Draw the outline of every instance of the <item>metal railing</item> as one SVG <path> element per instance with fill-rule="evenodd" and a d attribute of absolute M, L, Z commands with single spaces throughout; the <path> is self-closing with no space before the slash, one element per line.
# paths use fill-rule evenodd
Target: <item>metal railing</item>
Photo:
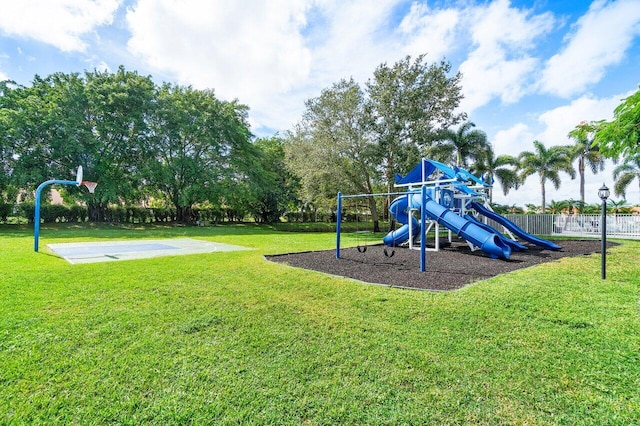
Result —
<path fill-rule="evenodd" d="M 569 236 L 600 237 L 601 215 L 585 214 L 508 214 L 503 215 L 528 233 L 535 235 L 564 235 Z M 640 239 L 640 215 L 634 214 L 608 214 L 606 231 L 608 237 L 621 238 Z M 502 229 L 501 225 L 489 219 L 489 224 L 498 230 Z"/>

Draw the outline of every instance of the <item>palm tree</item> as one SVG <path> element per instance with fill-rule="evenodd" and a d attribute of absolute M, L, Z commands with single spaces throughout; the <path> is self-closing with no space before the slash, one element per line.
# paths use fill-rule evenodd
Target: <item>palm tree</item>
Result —
<path fill-rule="evenodd" d="M 563 210 L 567 210 L 570 206 L 568 202 L 564 200 L 560 201 L 551 200 L 551 201 L 548 206 L 548 209 L 550 212 L 555 214 L 562 213 Z"/>
<path fill-rule="evenodd" d="M 486 134 L 482 131 L 473 129 L 476 125 L 471 122 L 465 122 L 456 131 L 449 129 L 445 129 L 437 132 L 431 144 L 426 148 L 425 152 L 428 157 L 444 163 L 454 164 L 459 167 L 468 168 L 467 160 L 471 159 L 475 161 L 479 160 L 489 145 Z"/>
<path fill-rule="evenodd" d="M 570 213 L 572 213 L 576 212 L 576 210 L 580 213 L 585 213 L 585 209 L 587 204 L 583 201 L 579 200 L 570 199 L 566 201 L 570 209 Z"/>
<path fill-rule="evenodd" d="M 637 178 L 640 186 L 640 154 L 623 159 L 623 164 L 616 167 L 613 172 L 614 186 L 614 191 L 616 195 L 626 198 L 626 190 L 632 181 Z"/>
<path fill-rule="evenodd" d="M 493 203 L 495 204 L 491 204 L 491 207 L 494 212 L 500 214 L 508 214 L 510 209 L 511 209 L 511 206 L 498 204 Z"/>
<path fill-rule="evenodd" d="M 517 204 L 512 204 L 509 208 L 509 213 L 514 214 L 522 214 L 524 213 L 524 209 L 522 207 L 515 205 Z"/>
<path fill-rule="evenodd" d="M 573 130 L 567 135 L 575 141 L 573 148 L 572 153 L 573 159 L 578 159 L 578 171 L 580 178 L 580 200 L 583 204 L 585 200 L 585 169 L 588 165 L 594 175 L 599 171 L 604 171 L 605 159 L 599 149 L 598 145 L 594 143 L 594 134 L 596 127 L 593 123 L 588 123 L 584 120 Z"/>
<path fill-rule="evenodd" d="M 607 203 L 608 207 L 607 206 L 607 210 L 615 215 L 615 214 L 622 213 L 628 213 L 629 211 L 629 207 L 627 201 L 624 199 L 618 201 L 612 200 L 614 199 L 609 199 Z"/>
<path fill-rule="evenodd" d="M 593 203 L 591 204 L 586 204 L 583 208 L 583 213 L 588 214 L 599 214 L 601 211 L 601 204 L 599 203 Z"/>
<path fill-rule="evenodd" d="M 527 203 L 525 205 L 528 214 L 536 214 L 540 207 L 532 203 Z"/>
<path fill-rule="evenodd" d="M 505 197 L 511 189 L 518 189 L 520 181 L 516 170 L 508 167 L 509 166 L 517 167 L 518 161 L 515 157 L 508 155 L 501 155 L 496 157 L 491 144 L 487 144 L 479 159 L 471 166 L 471 172 L 479 176 L 484 176 L 487 183 L 493 184 L 496 179 L 500 182 Z M 489 191 L 489 202 L 493 203 L 493 187 Z"/>
<path fill-rule="evenodd" d="M 542 213 L 545 213 L 546 201 L 546 190 L 545 186 L 547 181 L 551 181 L 555 188 L 558 189 L 561 182 L 559 174 L 561 171 L 568 173 L 573 180 L 575 177 L 575 170 L 572 165 L 571 151 L 570 147 L 564 146 L 554 146 L 547 149 L 541 141 L 533 141 L 535 152 L 523 151 L 519 156 L 520 182 L 524 182 L 527 177 L 537 173 L 539 177 L 540 181 L 542 200 Z"/>

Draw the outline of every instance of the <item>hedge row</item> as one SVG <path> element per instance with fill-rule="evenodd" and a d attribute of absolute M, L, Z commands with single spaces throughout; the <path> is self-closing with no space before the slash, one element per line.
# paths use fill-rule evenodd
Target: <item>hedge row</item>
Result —
<path fill-rule="evenodd" d="M 113 206 L 107 208 L 104 215 L 105 222 L 116 223 L 144 223 L 171 222 L 176 220 L 176 208 L 150 208 L 127 206 Z M 74 205 L 70 206 L 42 204 L 40 208 L 41 221 L 45 223 L 68 222 L 85 222 L 89 220 L 89 212 L 87 206 Z M 6 223 L 9 217 L 16 217 L 26 219 L 29 223 L 33 223 L 35 214 L 35 205 L 31 203 L 12 204 L 8 203 L 0 203 L 0 222 Z M 227 212 L 220 209 L 210 208 L 193 208 L 193 219 L 202 222 L 216 223 L 224 221 Z"/>

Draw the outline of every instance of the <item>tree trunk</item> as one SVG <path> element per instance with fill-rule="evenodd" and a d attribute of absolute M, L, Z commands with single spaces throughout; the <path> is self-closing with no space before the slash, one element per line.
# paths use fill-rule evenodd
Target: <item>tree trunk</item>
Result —
<path fill-rule="evenodd" d="M 546 197 L 545 184 L 543 180 L 541 183 L 542 205 L 542 213 L 543 215 L 546 211 Z"/>
<path fill-rule="evenodd" d="M 106 206 L 102 203 L 88 203 L 88 214 L 90 222 L 105 222 L 105 214 Z"/>
<path fill-rule="evenodd" d="M 585 157 L 580 155 L 579 160 L 578 166 L 580 177 L 580 196 L 581 206 L 580 211 L 583 208 L 585 199 Z"/>
<path fill-rule="evenodd" d="M 193 223 L 193 214 L 191 206 L 176 206 L 176 220 L 181 223 L 189 224 Z"/>
<path fill-rule="evenodd" d="M 368 197 L 369 205 L 371 213 L 373 224 L 373 232 L 380 232 L 379 225 L 379 221 L 376 202 L 374 197 Z"/>

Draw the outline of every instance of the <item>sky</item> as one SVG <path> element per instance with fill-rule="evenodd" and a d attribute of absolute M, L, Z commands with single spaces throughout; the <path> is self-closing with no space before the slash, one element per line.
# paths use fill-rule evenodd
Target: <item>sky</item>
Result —
<path fill-rule="evenodd" d="M 615 107 L 638 89 L 640 82 L 640 0 L 485 0 L 439 0 L 435 1 L 367 0 L 0 0 L 0 79 L 10 79 L 27 87 L 36 75 L 43 77 L 56 72 L 115 71 L 121 64 L 128 70 L 151 76 L 158 83 L 166 82 L 214 90 L 219 99 L 238 100 L 250 108 L 251 131 L 257 136 L 269 136 L 289 130 L 301 119 L 305 100 L 319 96 L 321 91 L 342 79 L 353 78 L 363 86 L 381 63 L 391 65 L 408 55 L 427 54 L 427 62 L 436 63 L 443 59 L 451 63 L 453 72 L 461 71 L 463 99 L 460 108 L 479 129 L 485 131 L 497 155 L 533 151 L 533 140 L 539 140 L 546 146 L 573 144 L 566 135 L 583 120 L 612 120 Z M 540 183 L 535 174 L 519 189 L 504 196 L 499 186 L 494 192 L 494 202 L 510 205 L 541 204 Z M 613 162 L 608 160 L 606 170 L 595 175 L 586 172 L 586 202 L 598 203 L 597 190 L 604 183 L 613 189 Z M 579 182 L 563 174 L 559 191 L 547 183 L 547 202 L 579 198 Z M 638 181 L 632 183 L 625 196 L 630 204 L 640 204 Z"/>

